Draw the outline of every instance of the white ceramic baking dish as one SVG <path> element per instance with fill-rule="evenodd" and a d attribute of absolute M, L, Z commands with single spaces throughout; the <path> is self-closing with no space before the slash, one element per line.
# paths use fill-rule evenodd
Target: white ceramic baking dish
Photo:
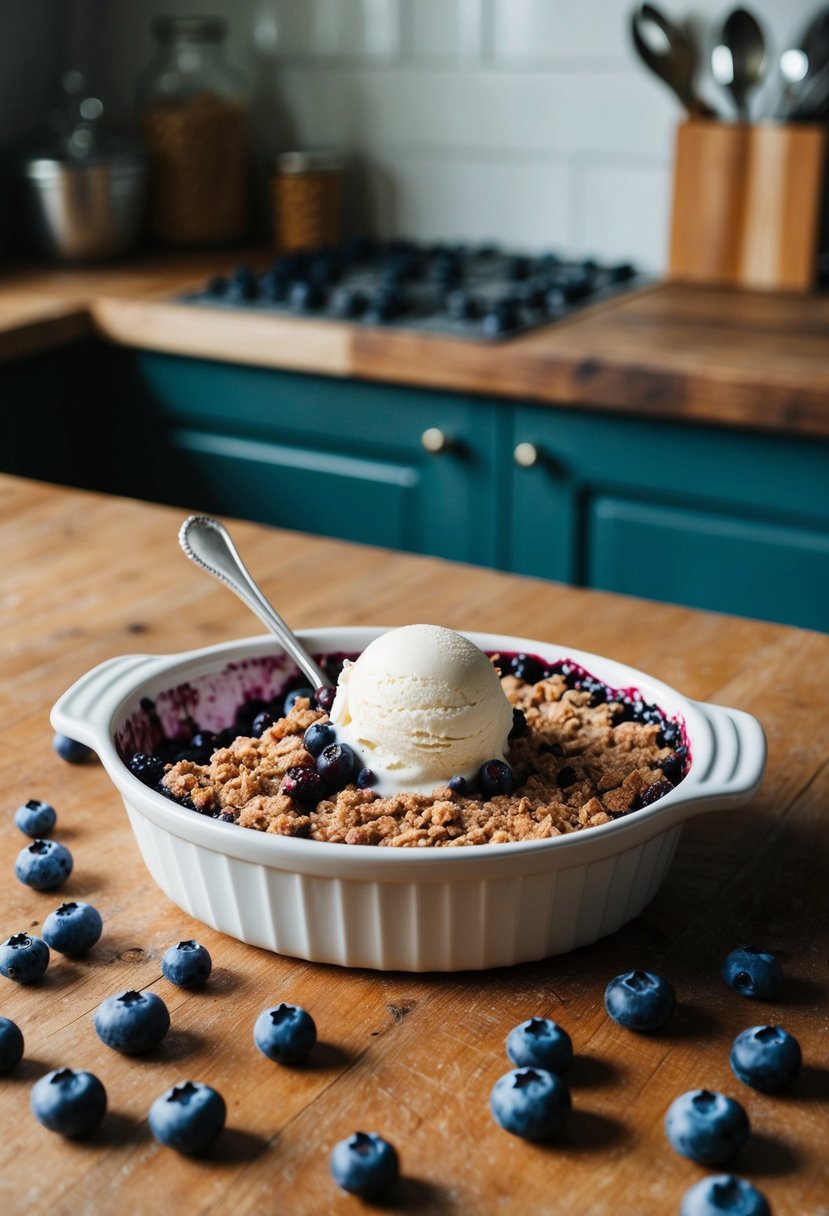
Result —
<path fill-rule="evenodd" d="M 144 862 L 159 887 L 191 916 L 247 943 L 312 961 L 385 970 L 450 971 L 510 965 L 566 952 L 617 930 L 649 904 L 664 879 L 686 818 L 696 813 L 741 805 L 757 791 L 765 768 L 766 742 L 759 721 L 744 712 L 696 702 L 649 676 L 607 658 L 548 643 L 494 634 L 467 634 L 483 651 L 535 653 L 549 663 L 568 657 L 615 690 L 632 689 L 683 723 L 691 757 L 689 773 L 675 789 L 652 805 L 604 825 L 545 840 L 451 848 L 395 848 L 324 843 L 264 833 L 205 817 L 167 799 L 135 779 L 120 757 L 144 749 L 142 699 L 151 698 L 168 732 L 189 712 L 203 729 L 223 729 L 246 696 L 276 694 L 295 669 L 272 637 L 246 639 L 177 655 L 129 655 L 109 660 L 89 672 L 64 694 L 51 712 L 54 729 L 93 747 L 121 795 Z M 329 628 L 298 634 L 313 655 L 360 652 L 382 628 Z"/>

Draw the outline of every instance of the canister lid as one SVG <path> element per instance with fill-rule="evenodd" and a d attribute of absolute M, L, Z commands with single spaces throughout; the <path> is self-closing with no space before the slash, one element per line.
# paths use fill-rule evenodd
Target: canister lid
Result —
<path fill-rule="evenodd" d="M 341 151 L 335 148 L 310 148 L 289 150 L 277 155 L 275 159 L 275 168 L 279 173 L 292 174 L 335 172 L 341 171 L 345 164 L 345 158 Z"/>

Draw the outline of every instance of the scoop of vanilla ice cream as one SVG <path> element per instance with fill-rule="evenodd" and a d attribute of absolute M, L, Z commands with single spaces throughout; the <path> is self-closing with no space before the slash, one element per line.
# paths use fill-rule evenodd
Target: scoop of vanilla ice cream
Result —
<path fill-rule="evenodd" d="M 375 788 L 384 795 L 405 790 L 427 794 L 458 774 L 470 779 L 485 761 L 504 758 L 514 714 L 491 660 L 467 638 L 453 630 L 432 625 L 416 624 L 392 630 L 373 640 L 356 661 L 344 664 L 330 716 L 339 740 L 354 748 L 361 763 L 376 775 Z"/>

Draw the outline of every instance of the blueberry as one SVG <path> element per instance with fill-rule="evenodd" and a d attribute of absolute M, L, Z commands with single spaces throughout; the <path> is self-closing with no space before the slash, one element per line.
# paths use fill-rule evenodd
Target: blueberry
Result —
<path fill-rule="evenodd" d="M 196 762 L 203 764 L 208 764 L 212 756 L 218 745 L 218 740 L 216 734 L 212 732 L 199 730 L 193 735 L 190 741 L 190 751 L 196 753 L 198 759 Z"/>
<path fill-rule="evenodd" d="M 721 972 L 727 984 L 743 996 L 760 999 L 771 999 L 776 996 L 783 982 L 783 970 L 777 958 L 771 953 L 757 949 L 751 945 L 732 950 L 723 962 Z"/>
<path fill-rule="evenodd" d="M 744 1109 L 737 1101 L 721 1093 L 700 1089 L 686 1092 L 675 1099 L 669 1108 L 665 1120 L 666 1133 L 670 1143 L 678 1153 L 702 1165 L 715 1165 L 727 1160 L 741 1148 L 749 1135 L 749 1121 Z"/>
<path fill-rule="evenodd" d="M 333 743 L 324 748 L 317 758 L 316 763 L 316 768 L 319 775 L 326 784 L 333 789 L 343 789 L 353 777 L 357 765 L 355 753 L 347 744 Z"/>
<path fill-rule="evenodd" d="M 195 940 L 184 940 L 166 950 L 162 960 L 162 972 L 169 981 L 181 987 L 199 987 L 205 983 L 212 970 L 212 961 L 208 950 Z"/>
<path fill-rule="evenodd" d="M 68 1068 L 62 1068 L 44 1075 L 32 1087 L 30 1103 L 32 1111 L 38 1121 L 49 1130 L 67 1137 L 78 1137 L 88 1134 L 100 1123 L 106 1110 L 107 1098 L 103 1084 L 94 1074 L 84 1071 L 76 1072 Z"/>
<path fill-rule="evenodd" d="M 49 947 L 68 957 L 74 957 L 82 955 L 92 948 L 99 939 L 102 931 L 102 919 L 100 913 L 93 906 L 81 901 L 73 901 L 62 904 L 46 917 L 42 928 L 43 937 Z"/>
<path fill-rule="evenodd" d="M 496 1122 L 508 1132 L 529 1140 L 542 1140 L 548 1138 L 565 1123 L 571 1108 L 571 1099 L 568 1087 L 555 1073 L 539 1068 L 519 1068 L 506 1073 L 497 1080 L 490 1094 L 490 1107 Z"/>
<path fill-rule="evenodd" d="M 468 791 L 468 783 L 466 778 L 462 775 L 454 775 L 448 782 L 449 788 L 459 795 L 465 795 Z"/>
<path fill-rule="evenodd" d="M 658 766 L 661 770 L 665 779 L 676 785 L 682 780 L 684 764 L 682 757 L 674 753 L 658 761 Z"/>
<path fill-rule="evenodd" d="M 681 1201 L 679 1216 L 745 1216 L 772 1216 L 766 1197 L 749 1182 L 729 1174 L 722 1174 L 701 1179 L 686 1192 Z"/>
<path fill-rule="evenodd" d="M 610 1017 L 620 1025 L 628 1029 L 639 1031 L 656 1029 L 666 1025 L 673 1015 L 676 1004 L 674 990 L 668 981 L 656 973 L 636 970 L 616 976 L 607 986 L 605 993 L 605 1007 Z"/>
<path fill-rule="evenodd" d="M 257 1018 L 254 1028 L 254 1041 L 261 1052 L 269 1058 L 284 1063 L 299 1063 L 307 1057 L 316 1041 L 316 1026 L 311 1016 L 304 1008 L 283 1002 L 276 1006 L 263 1010 Z"/>
<path fill-rule="evenodd" d="M 313 723 L 307 728 L 303 737 L 303 743 L 307 751 L 314 757 L 318 757 L 325 748 L 336 742 L 336 733 L 333 727 L 328 723 L 318 721 Z"/>
<path fill-rule="evenodd" d="M 658 801 L 675 788 L 673 784 L 666 780 L 658 780 L 648 785 L 642 793 L 638 804 L 643 808 L 651 805 Z"/>
<path fill-rule="evenodd" d="M 513 656 L 510 661 L 509 670 L 512 675 L 528 684 L 535 684 L 541 681 L 546 675 L 546 670 L 540 659 L 521 653 Z"/>
<path fill-rule="evenodd" d="M 484 763 L 479 769 L 478 778 L 479 787 L 485 798 L 489 798 L 512 793 L 515 787 L 515 780 L 511 768 L 504 761 L 493 759 Z"/>
<path fill-rule="evenodd" d="M 730 1062 L 732 1070 L 738 1079 L 752 1088 L 765 1093 L 775 1093 L 788 1087 L 795 1079 L 800 1071 L 802 1060 L 800 1045 L 794 1037 L 782 1028 L 768 1025 L 750 1027 L 735 1038 L 730 1054 Z"/>
<path fill-rule="evenodd" d="M 18 807 L 14 815 L 14 821 L 17 827 L 26 835 L 36 839 L 46 836 L 50 833 L 54 826 L 57 818 L 55 809 L 52 805 L 38 799 L 31 799 Z"/>
<path fill-rule="evenodd" d="M 313 807 L 325 796 L 328 791 L 320 775 L 316 770 L 299 766 L 291 766 L 286 772 L 282 780 L 280 789 L 295 802 L 308 807 Z"/>
<path fill-rule="evenodd" d="M 150 1050 L 159 1044 L 169 1029 L 170 1021 L 169 1013 L 163 1000 L 154 993 L 129 990 L 104 999 L 96 1011 L 93 1019 L 96 1032 L 103 1043 L 117 1051 L 127 1054 L 139 1054 Z"/>
<path fill-rule="evenodd" d="M 24 1049 L 24 1041 L 22 1033 L 16 1023 L 5 1017 L 0 1017 L 0 1074 L 5 1074 L 15 1067 L 23 1057 Z"/>
<path fill-rule="evenodd" d="M 529 732 L 529 728 L 524 711 L 517 707 L 513 707 L 513 723 L 508 737 L 511 740 L 523 737 Z"/>
<path fill-rule="evenodd" d="M 37 890 L 48 890 L 60 886 L 71 873 L 74 860 L 65 845 L 55 841 L 38 839 L 18 854 L 15 866 L 15 874 L 21 882 Z"/>
<path fill-rule="evenodd" d="M 333 1178 L 342 1189 L 365 1199 L 377 1198 L 389 1189 L 399 1175 L 399 1162 L 397 1152 L 391 1144 L 377 1134 L 358 1131 L 334 1145 L 330 1158 L 330 1167 Z"/>
<path fill-rule="evenodd" d="M 19 983 L 30 983 L 40 978 L 48 967 L 50 956 L 49 947 L 38 937 L 24 933 L 13 934 L 0 945 L 0 974 Z"/>
<path fill-rule="evenodd" d="M 224 1128 L 226 1116 L 226 1105 L 221 1095 L 209 1085 L 187 1081 L 170 1088 L 153 1102 L 149 1112 L 149 1123 L 152 1133 L 159 1142 L 184 1154 L 196 1154 L 205 1150 L 214 1142 Z"/>
<path fill-rule="evenodd" d="M 315 690 L 314 696 L 317 706 L 324 712 L 329 713 L 333 705 L 336 694 L 336 688 L 329 686 L 322 686 Z"/>
<path fill-rule="evenodd" d="M 518 1067 L 540 1068 L 559 1074 L 567 1070 L 573 1059 L 572 1041 L 567 1031 L 551 1019 L 533 1017 L 513 1028 L 507 1037 L 506 1049 L 509 1059 Z"/>
<path fill-rule="evenodd" d="M 363 767 L 358 772 L 355 778 L 355 785 L 360 789 L 366 789 L 371 787 L 376 783 L 377 777 L 375 773 L 368 767 Z"/>
<path fill-rule="evenodd" d="M 297 700 L 301 698 L 307 699 L 313 704 L 315 697 L 314 691 L 306 686 L 302 688 L 297 688 L 292 690 L 285 696 L 283 704 L 283 714 L 287 715 L 294 706 Z"/>
<path fill-rule="evenodd" d="M 150 787 L 158 785 L 164 774 L 166 761 L 157 754 L 135 753 L 129 761 L 127 766 L 132 774 L 144 784 Z"/>
<path fill-rule="evenodd" d="M 92 753 L 92 749 L 88 746 L 59 733 L 55 733 L 53 737 L 53 747 L 57 755 L 67 763 L 80 764 L 87 760 Z"/>
<path fill-rule="evenodd" d="M 253 720 L 250 733 L 256 737 L 260 737 L 269 727 L 273 725 L 276 719 L 271 711 L 266 709 L 259 712 Z"/>

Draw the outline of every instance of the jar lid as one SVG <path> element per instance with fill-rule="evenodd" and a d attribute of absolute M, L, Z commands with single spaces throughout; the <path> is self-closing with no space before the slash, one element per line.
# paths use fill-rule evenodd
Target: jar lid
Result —
<path fill-rule="evenodd" d="M 286 174 L 299 174 L 317 172 L 338 172 L 344 168 L 345 159 L 342 153 L 334 148 L 318 148 L 314 149 L 299 149 L 286 151 L 276 156 L 275 165 L 278 172 Z"/>

